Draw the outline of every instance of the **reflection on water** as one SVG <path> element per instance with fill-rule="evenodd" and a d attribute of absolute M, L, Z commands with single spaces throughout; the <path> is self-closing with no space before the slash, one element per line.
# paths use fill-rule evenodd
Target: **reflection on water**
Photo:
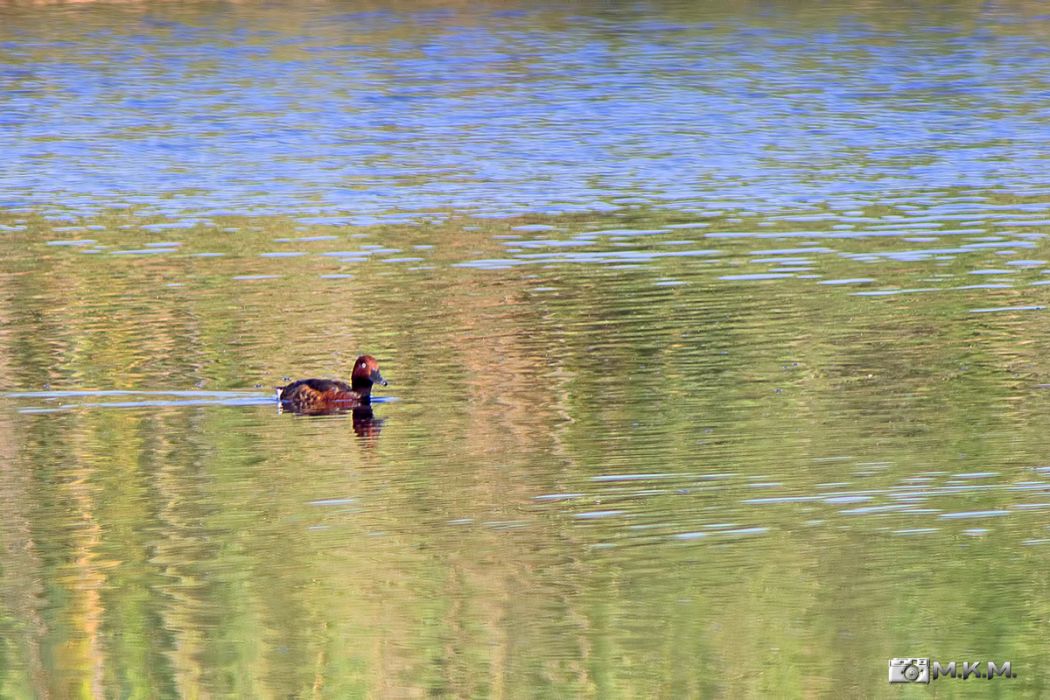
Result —
<path fill-rule="evenodd" d="M 7 203 L 80 214 L 120 206 L 188 217 L 156 228 L 169 231 L 224 212 L 295 215 L 314 224 L 416 221 L 453 210 L 485 216 L 590 211 L 648 203 L 681 211 L 726 207 L 778 212 L 811 201 L 846 210 L 892 193 L 927 194 L 952 187 L 1045 190 L 1043 136 L 1050 126 L 1042 100 L 1050 71 L 1045 10 L 1038 2 L 968 3 L 731 3 L 584 4 L 567 10 L 541 4 L 311 4 L 298 8 L 250 3 L 220 11 L 198 3 L 0 6 L 0 53 L 2 185 Z M 834 214 L 818 211 L 802 221 L 825 221 Z"/>
<path fill-rule="evenodd" d="M 1032 4 L 961 4 L 949 8 L 872 3 L 704 8 L 675 4 L 618 7 L 450 6 L 111 5 L 0 7 L 0 144 L 7 167 L 0 169 L 0 696 L 295 696 L 871 696 L 886 692 L 886 660 L 895 656 L 1012 660 L 1024 692 L 1041 695 L 1050 528 L 1048 305 L 1050 204 L 1038 139 L 1046 130 L 1047 21 Z M 368 412 L 302 417 L 278 411 L 272 388 L 308 375 L 346 378 L 358 353 L 375 354 L 392 384 Z"/>

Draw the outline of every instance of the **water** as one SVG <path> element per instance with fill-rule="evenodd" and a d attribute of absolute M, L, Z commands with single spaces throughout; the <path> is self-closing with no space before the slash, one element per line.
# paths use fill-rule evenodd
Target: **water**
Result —
<path fill-rule="evenodd" d="M 1044 572 L 1050 561 L 1050 364 L 1043 349 L 1050 293 L 1050 182 L 1044 157 L 1050 20 L 1038 3 L 637 5 L 319 4 L 298 7 L 270 4 L 48 5 L 0 6 L 0 385 L 0 694 L 7 696 L 449 696 L 748 697 L 889 695 L 885 662 L 892 657 L 1012 661 L 1019 678 L 933 684 L 1044 694 Z M 376 355 L 388 380 L 370 421 L 350 415 L 307 417 L 279 413 L 272 390 L 289 378 L 347 375 L 360 351 Z"/>

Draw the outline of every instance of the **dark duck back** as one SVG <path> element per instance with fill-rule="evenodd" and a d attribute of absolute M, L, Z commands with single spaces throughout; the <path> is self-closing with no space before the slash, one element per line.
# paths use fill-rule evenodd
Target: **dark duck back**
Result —
<path fill-rule="evenodd" d="M 284 387 L 278 387 L 278 398 L 283 407 L 297 413 L 312 414 L 332 413 L 346 411 L 359 406 L 368 405 L 373 384 L 387 385 L 380 373 L 377 362 L 372 356 L 364 355 L 357 358 L 351 378 L 351 384 L 336 380 L 312 378 L 296 381 Z"/>

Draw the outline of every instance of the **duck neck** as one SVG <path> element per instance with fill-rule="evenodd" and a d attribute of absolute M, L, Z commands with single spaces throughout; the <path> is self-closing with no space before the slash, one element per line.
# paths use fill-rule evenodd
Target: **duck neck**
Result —
<path fill-rule="evenodd" d="M 352 379 L 351 386 L 353 390 L 360 398 L 363 403 L 370 403 L 370 394 L 373 382 L 366 378 L 360 378 L 354 377 Z"/>

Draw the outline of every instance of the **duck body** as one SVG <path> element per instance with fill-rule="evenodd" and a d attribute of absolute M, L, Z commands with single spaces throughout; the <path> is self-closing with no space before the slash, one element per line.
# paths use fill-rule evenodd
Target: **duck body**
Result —
<path fill-rule="evenodd" d="M 362 395 L 352 389 L 351 385 L 341 381 L 326 379 L 311 378 L 296 381 L 279 389 L 279 399 L 282 404 L 295 411 L 304 413 L 329 410 L 350 409 L 371 402 L 368 394 Z"/>
<path fill-rule="evenodd" d="M 343 412 L 370 404 L 372 386 L 376 383 L 386 386 L 387 382 L 380 374 L 376 360 L 372 356 L 364 355 L 356 359 L 354 369 L 350 383 L 329 379 L 310 378 L 296 381 L 282 387 L 277 387 L 277 395 L 282 407 L 297 413 L 314 415 Z"/>

